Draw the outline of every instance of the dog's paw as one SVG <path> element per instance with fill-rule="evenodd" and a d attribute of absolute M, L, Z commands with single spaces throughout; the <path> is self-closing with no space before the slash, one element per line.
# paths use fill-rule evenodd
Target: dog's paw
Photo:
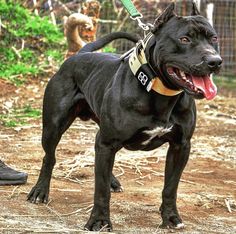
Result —
<path fill-rule="evenodd" d="M 111 187 L 110 190 L 111 192 L 118 193 L 125 191 L 124 190 L 122 186 L 117 186 L 119 187 Z"/>
<path fill-rule="evenodd" d="M 158 227 L 165 229 L 183 229 L 185 226 L 181 219 L 176 207 L 176 205 L 175 205 L 172 207 L 164 206 L 162 202 L 161 208 L 160 206 L 160 211 L 162 218 L 162 224 Z"/>
<path fill-rule="evenodd" d="M 182 224 L 182 220 L 178 217 L 174 215 L 175 216 L 172 216 L 164 218 L 162 223 L 159 227 L 159 228 L 166 229 L 183 229 L 185 226 L 183 222 Z"/>
<path fill-rule="evenodd" d="M 29 194 L 27 196 L 27 200 L 32 203 L 47 203 L 48 201 L 49 189 L 44 187 L 42 187 L 35 185 L 31 190 Z"/>
<path fill-rule="evenodd" d="M 99 220 L 91 219 L 90 217 L 90 219 L 86 225 L 85 225 L 84 229 L 88 231 L 92 231 L 107 232 L 112 232 L 112 225 L 110 221 L 111 220 Z"/>
<path fill-rule="evenodd" d="M 121 192 L 125 191 L 124 190 L 117 178 L 113 175 L 111 179 L 111 188 L 110 186 L 111 192 L 117 192 L 115 193 Z"/>

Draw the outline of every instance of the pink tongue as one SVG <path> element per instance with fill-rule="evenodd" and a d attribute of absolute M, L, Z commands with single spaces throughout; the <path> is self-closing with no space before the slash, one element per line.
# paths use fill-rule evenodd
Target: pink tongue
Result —
<path fill-rule="evenodd" d="M 195 86 L 202 91 L 206 99 L 209 100 L 213 99 L 216 96 L 217 92 L 217 88 L 215 84 L 213 82 L 211 77 L 209 76 L 198 77 L 196 76 L 192 76 L 192 80 L 194 85 Z"/>

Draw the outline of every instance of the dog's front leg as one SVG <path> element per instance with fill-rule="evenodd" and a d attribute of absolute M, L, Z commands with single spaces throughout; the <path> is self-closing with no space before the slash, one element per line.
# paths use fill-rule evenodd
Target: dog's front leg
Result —
<path fill-rule="evenodd" d="M 104 143 L 100 133 L 98 133 L 96 138 L 95 149 L 95 187 L 94 202 L 94 206 L 90 217 L 85 227 L 86 230 L 95 231 L 103 230 L 108 231 L 112 231 L 112 225 L 110 219 L 110 208 L 109 206 L 111 193 L 110 191 L 110 187 L 112 175 L 112 170 L 114 162 L 115 154 L 119 149 L 115 144 L 106 142 Z"/>
<path fill-rule="evenodd" d="M 180 179 L 189 157 L 190 149 L 190 140 L 184 144 L 180 144 L 170 143 L 170 146 L 168 150 L 166 162 L 165 173 L 165 179 L 164 188 L 162 194 L 162 204 L 160 208 L 162 218 L 163 222 L 161 227 L 166 228 L 183 228 L 184 226 L 178 212 L 176 204 L 177 194 L 177 190 Z"/>

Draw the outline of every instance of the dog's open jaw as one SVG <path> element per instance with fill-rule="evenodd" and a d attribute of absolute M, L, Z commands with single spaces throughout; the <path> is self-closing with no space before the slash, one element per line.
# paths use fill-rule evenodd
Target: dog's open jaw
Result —
<path fill-rule="evenodd" d="M 197 95 L 197 96 L 202 95 L 208 100 L 212 99 L 216 96 L 217 92 L 217 88 L 212 79 L 212 75 L 209 75 L 197 76 L 186 73 L 178 68 L 174 67 L 168 67 L 167 70 L 168 75 L 172 77 L 179 86 L 185 88 L 183 89 L 187 89 L 190 94 Z"/>

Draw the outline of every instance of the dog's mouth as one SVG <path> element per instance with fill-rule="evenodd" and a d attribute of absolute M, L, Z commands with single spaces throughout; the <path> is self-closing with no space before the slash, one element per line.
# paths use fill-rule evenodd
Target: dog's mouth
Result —
<path fill-rule="evenodd" d="M 198 76 L 186 73 L 178 68 L 174 67 L 167 67 L 167 70 L 166 68 L 168 74 L 177 85 L 178 86 L 186 91 L 186 92 L 199 98 L 204 98 L 204 97 L 208 100 L 212 99 L 216 96 L 217 92 L 217 88 L 213 81 L 212 76 L 213 75 L 206 75 Z"/>

